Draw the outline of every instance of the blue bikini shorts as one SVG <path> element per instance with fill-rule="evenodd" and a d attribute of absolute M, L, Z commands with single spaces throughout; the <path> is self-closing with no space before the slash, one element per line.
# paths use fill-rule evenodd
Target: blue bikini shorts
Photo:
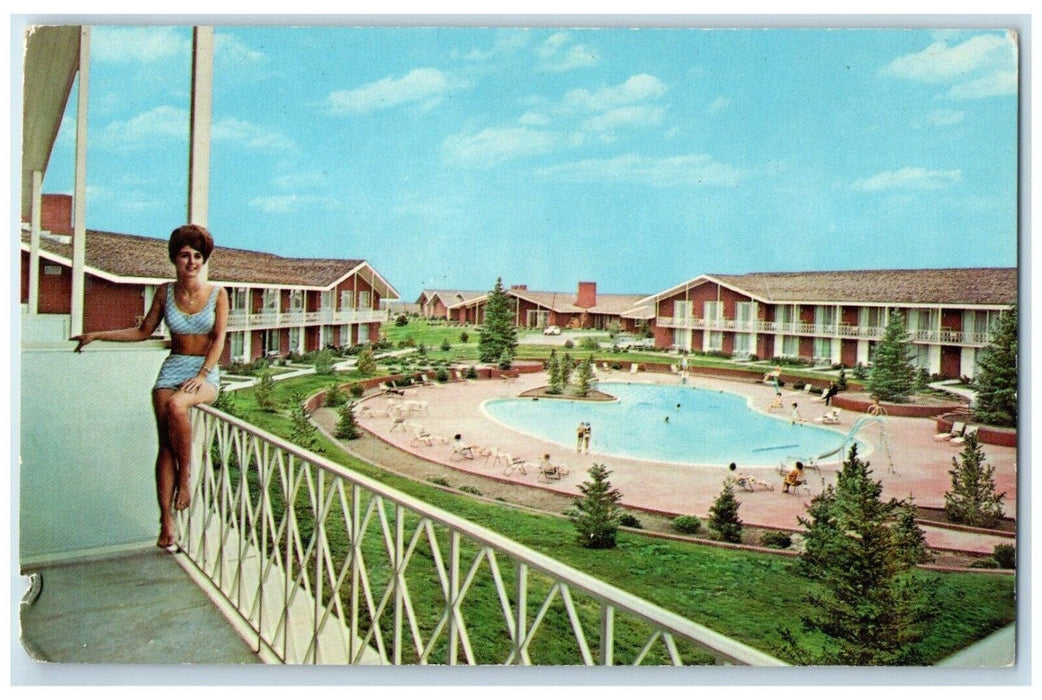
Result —
<path fill-rule="evenodd" d="M 197 375 L 203 364 L 205 357 L 201 356 L 171 354 L 165 360 L 161 368 L 153 389 L 177 389 L 186 381 Z M 219 389 L 219 371 L 216 366 L 206 375 L 206 380 L 215 387 Z"/>

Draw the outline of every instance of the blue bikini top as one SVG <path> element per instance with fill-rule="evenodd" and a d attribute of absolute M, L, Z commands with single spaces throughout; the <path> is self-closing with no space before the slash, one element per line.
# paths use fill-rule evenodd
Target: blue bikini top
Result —
<path fill-rule="evenodd" d="M 208 334 L 214 329 L 216 314 L 216 302 L 218 287 L 214 286 L 207 302 L 203 309 L 194 314 L 186 314 L 177 307 L 174 297 L 172 285 L 167 285 L 164 313 L 164 318 L 171 333 L 182 335 L 197 334 Z"/>

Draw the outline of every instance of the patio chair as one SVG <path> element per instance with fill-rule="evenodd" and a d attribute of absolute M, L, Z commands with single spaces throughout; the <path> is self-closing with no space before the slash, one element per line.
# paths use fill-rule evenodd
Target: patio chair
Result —
<path fill-rule="evenodd" d="M 433 446 L 434 436 L 433 436 L 423 428 L 414 429 L 414 436 L 410 444 L 414 445 L 423 444 L 429 446 Z"/>
<path fill-rule="evenodd" d="M 966 428 L 965 422 L 954 421 L 951 428 L 948 432 L 937 433 L 934 437 L 934 440 L 939 441 L 947 441 L 962 436 Z"/>
<path fill-rule="evenodd" d="M 631 363 L 630 368 L 630 373 L 632 374 L 636 374 L 639 368 L 639 367 L 638 363 Z"/>
<path fill-rule="evenodd" d="M 840 422 L 838 409 L 832 409 L 827 411 L 821 416 L 815 419 L 815 422 L 826 424 L 837 424 Z"/>
<path fill-rule="evenodd" d="M 506 457 L 507 462 L 504 468 L 503 473 L 508 476 L 512 474 L 514 471 L 518 471 L 523 475 L 527 475 L 528 462 L 522 458 L 513 456 L 507 454 Z"/>
<path fill-rule="evenodd" d="M 962 435 L 952 437 L 950 442 L 954 444 L 963 444 L 968 436 L 975 436 L 978 434 L 980 426 L 967 426 Z"/>

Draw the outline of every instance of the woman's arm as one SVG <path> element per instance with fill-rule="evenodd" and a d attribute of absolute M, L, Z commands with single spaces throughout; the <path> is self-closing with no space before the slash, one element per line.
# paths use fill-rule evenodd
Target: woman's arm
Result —
<path fill-rule="evenodd" d="M 78 342 L 74 352 L 81 352 L 84 346 L 96 340 L 101 340 L 119 342 L 136 342 L 145 340 L 151 337 L 162 319 L 163 307 L 168 285 L 164 284 L 159 287 L 148 312 L 138 326 L 123 329 L 83 333 L 70 339 Z"/>

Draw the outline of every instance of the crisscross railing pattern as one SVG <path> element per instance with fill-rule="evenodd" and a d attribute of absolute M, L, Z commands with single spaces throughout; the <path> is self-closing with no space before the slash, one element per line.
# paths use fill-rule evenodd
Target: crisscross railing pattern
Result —
<path fill-rule="evenodd" d="M 181 548 L 250 629 L 257 649 L 291 664 L 357 664 L 678 665 L 718 663 L 781 666 L 780 661 L 534 551 L 496 533 L 391 488 L 206 405 L 193 412 L 195 452 L 199 456 L 191 508 L 180 516 Z"/>

